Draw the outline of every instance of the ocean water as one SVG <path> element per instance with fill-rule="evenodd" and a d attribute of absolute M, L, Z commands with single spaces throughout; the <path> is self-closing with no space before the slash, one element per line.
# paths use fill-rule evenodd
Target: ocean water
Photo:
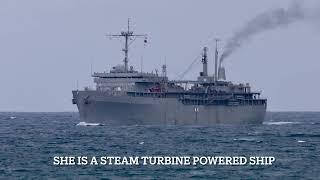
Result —
<path fill-rule="evenodd" d="M 46 179 L 50 178 L 73 179 L 96 179 L 100 178 L 113 179 L 180 179 L 184 178 L 223 179 L 227 178 L 258 179 L 262 178 L 271 179 L 279 178 L 290 179 L 320 179 L 320 112 L 294 112 L 268 113 L 264 125 L 242 126 L 220 125 L 213 127 L 181 127 L 175 126 L 165 127 L 143 126 L 128 126 L 117 127 L 99 126 L 99 124 L 90 124 L 80 121 L 77 113 L 8 113 L 0 113 L 0 179 Z M 149 165 L 127 166 L 100 166 L 90 165 L 61 166 L 53 165 L 54 156 L 145 156 L 157 156 L 163 156 L 273 156 L 277 159 L 271 166 L 215 166 L 211 165 L 183 166 L 153 166 Z"/>

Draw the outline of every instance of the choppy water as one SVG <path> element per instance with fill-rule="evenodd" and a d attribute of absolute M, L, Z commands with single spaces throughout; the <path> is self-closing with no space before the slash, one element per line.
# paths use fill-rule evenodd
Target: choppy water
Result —
<path fill-rule="evenodd" d="M 66 179 L 117 178 L 121 179 L 126 178 L 144 179 L 174 178 L 178 179 L 187 178 L 212 178 L 216 179 L 235 178 L 255 179 L 262 178 L 277 178 L 284 177 L 288 179 L 298 179 L 303 178 L 316 179 L 320 178 L 320 113 L 268 113 L 266 122 L 262 125 L 254 126 L 231 126 L 221 125 L 214 127 L 163 127 L 141 126 L 119 127 L 98 126 L 94 124 L 80 123 L 77 113 L 0 113 L 0 178 L 21 178 L 36 179 L 59 178 Z M 156 155 L 179 156 L 185 155 L 196 156 L 230 156 L 234 155 L 251 156 L 273 156 L 277 159 L 274 165 L 268 166 L 53 166 L 53 156 L 108 156 L 137 156 Z"/>

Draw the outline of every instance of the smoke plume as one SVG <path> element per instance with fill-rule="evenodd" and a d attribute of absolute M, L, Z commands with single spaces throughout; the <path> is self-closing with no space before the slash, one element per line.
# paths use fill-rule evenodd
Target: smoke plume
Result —
<path fill-rule="evenodd" d="M 280 8 L 272 10 L 273 11 L 263 13 L 257 16 L 247 23 L 243 28 L 236 32 L 234 34 L 227 42 L 224 48 L 224 51 L 220 58 L 220 62 L 223 62 L 224 59 L 228 57 L 236 50 L 242 46 L 242 44 L 249 40 L 253 36 L 266 31 L 285 26 L 287 26 L 295 22 L 301 21 L 305 19 L 306 15 L 305 11 L 301 5 L 296 2 L 295 1 L 288 9 Z"/>

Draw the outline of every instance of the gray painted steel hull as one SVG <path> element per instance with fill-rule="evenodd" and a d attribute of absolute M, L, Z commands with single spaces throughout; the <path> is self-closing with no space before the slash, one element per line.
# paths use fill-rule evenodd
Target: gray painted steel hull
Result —
<path fill-rule="evenodd" d="M 81 121 L 99 123 L 107 125 L 187 125 L 193 125 L 208 126 L 216 124 L 262 124 L 266 111 L 266 105 L 240 105 L 236 106 L 216 105 L 205 106 L 203 105 L 185 105 L 176 98 L 139 97 L 134 97 L 125 95 L 121 96 L 109 96 L 102 93 L 98 93 L 94 91 L 74 91 L 74 98 L 78 107 Z"/>

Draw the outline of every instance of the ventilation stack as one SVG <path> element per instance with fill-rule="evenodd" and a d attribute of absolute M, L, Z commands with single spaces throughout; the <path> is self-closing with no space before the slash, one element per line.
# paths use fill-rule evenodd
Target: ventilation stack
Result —
<path fill-rule="evenodd" d="M 208 49 L 209 48 L 205 47 L 203 49 L 202 61 L 203 65 L 203 70 L 201 74 L 199 75 L 202 76 L 208 76 L 208 66 L 207 53 Z"/>

